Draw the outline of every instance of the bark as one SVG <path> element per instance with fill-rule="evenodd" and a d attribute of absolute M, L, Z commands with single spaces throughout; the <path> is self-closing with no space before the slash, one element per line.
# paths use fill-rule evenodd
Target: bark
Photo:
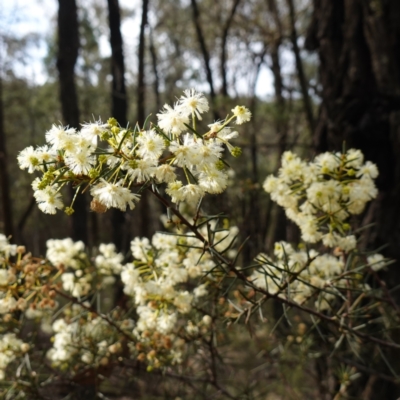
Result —
<path fill-rule="evenodd" d="M 140 127 L 143 127 L 146 118 L 145 109 L 145 36 L 145 30 L 148 18 L 148 12 L 149 0 L 142 0 L 142 14 L 139 38 L 138 61 L 139 66 L 138 69 L 138 91 L 137 114 L 137 120 Z M 139 219 L 140 235 L 148 237 L 150 234 L 149 204 L 149 202 L 147 191 L 143 191 L 141 199 L 138 208 L 139 213 L 138 217 Z"/>
<path fill-rule="evenodd" d="M 123 48 L 123 41 L 120 28 L 121 24 L 119 1 L 117 0 L 108 0 L 109 21 L 110 31 L 110 42 L 112 54 L 111 58 L 112 80 L 112 116 L 117 119 L 117 120 L 122 127 L 125 127 L 127 123 L 127 100 L 125 80 L 125 72 Z"/>
<path fill-rule="evenodd" d="M 153 73 L 154 75 L 154 81 L 153 86 L 154 94 L 156 101 L 156 107 L 157 111 L 161 109 L 160 83 L 159 75 L 158 70 L 158 61 L 157 52 L 155 46 L 154 47 L 153 33 L 154 32 L 150 31 L 150 44 L 149 48 L 151 56 Z"/>
<path fill-rule="evenodd" d="M 322 101 L 319 118 L 314 137 L 316 150 L 320 151 L 333 150 L 340 151 L 345 140 L 347 148 L 354 147 L 362 149 L 366 159 L 377 163 L 380 173 L 377 183 L 380 193 L 379 197 L 366 213 L 365 220 L 373 220 L 375 224 L 366 243 L 371 250 L 387 243 L 388 248 L 382 251 L 387 257 L 400 261 L 400 188 L 399 184 L 400 178 L 400 51 L 400 2 L 396 0 L 375 1 L 355 0 L 314 0 L 314 10 L 306 41 L 306 47 L 310 50 L 317 50 L 320 58 L 320 79 L 322 87 Z M 397 398 L 400 394 L 398 389 L 379 380 L 374 385 L 374 398 Z M 400 282 L 399 265 L 389 267 L 385 279 L 392 288 Z M 399 370 L 398 353 L 389 355 L 395 369 Z M 392 293 L 398 296 L 398 291 Z"/>
<path fill-rule="evenodd" d="M 193 20 L 195 26 L 197 37 L 200 47 L 203 59 L 206 72 L 206 77 L 208 84 L 210 88 L 210 96 L 213 105 L 215 102 L 215 96 L 216 98 L 214 87 L 213 77 L 210 62 L 210 57 L 208 49 L 205 41 L 205 37 L 203 31 L 200 20 L 200 12 L 196 0 L 191 0 Z"/>
<path fill-rule="evenodd" d="M 148 0 L 142 0 L 142 11 L 140 31 L 139 36 L 138 59 L 138 86 L 137 113 L 137 120 L 141 128 L 144 123 L 146 118 L 145 109 L 145 30 L 147 23 L 148 8 L 149 2 Z"/>
<path fill-rule="evenodd" d="M 298 44 L 298 36 L 296 26 L 295 24 L 296 20 L 295 9 L 294 5 L 293 0 L 287 0 L 287 4 L 289 9 L 289 17 L 291 33 L 290 36 L 294 54 L 297 73 L 301 89 L 303 100 L 305 113 L 311 134 L 314 132 L 315 122 L 314 123 L 313 109 L 312 102 L 308 90 L 308 83 L 305 75 L 302 61 L 300 51 Z"/>
<path fill-rule="evenodd" d="M 13 215 L 11 203 L 10 192 L 10 185 L 8 171 L 8 164 L 6 146 L 6 140 L 4 124 L 3 90 L 3 83 L 0 75 L 0 179 L 1 201 L 2 207 L 1 214 L 4 226 L 4 233 L 7 237 L 14 234 L 13 223 L 12 215 Z"/>
<path fill-rule="evenodd" d="M 79 44 L 77 8 L 75 0 L 59 0 L 58 21 L 58 44 L 57 67 L 59 73 L 60 99 L 64 124 L 79 129 L 79 114 L 78 101 L 75 83 L 75 77 L 74 70 L 78 55 Z M 87 214 L 85 197 L 79 194 L 76 198 L 73 209 L 76 210 L 72 216 L 72 236 L 74 240 L 81 240 L 87 243 Z M 74 191 L 71 194 L 73 197 Z"/>
<path fill-rule="evenodd" d="M 120 28 L 121 24 L 120 9 L 118 0 L 108 0 L 108 12 L 110 32 L 110 42 L 112 54 L 111 57 L 112 84 L 112 115 L 119 123 L 123 127 L 127 127 L 127 98 L 125 80 L 125 72 L 123 46 L 123 41 Z M 112 209 L 112 240 L 119 250 L 128 250 L 121 247 L 126 234 L 125 219 L 125 213 L 116 209 Z"/>
<path fill-rule="evenodd" d="M 221 43 L 221 49 L 220 70 L 222 82 L 221 93 L 224 97 L 228 96 L 227 70 L 226 64 L 227 60 L 227 56 L 226 51 L 229 30 L 231 26 L 238 7 L 241 0 L 234 0 L 230 13 L 227 19 L 223 28 L 222 38 Z"/>

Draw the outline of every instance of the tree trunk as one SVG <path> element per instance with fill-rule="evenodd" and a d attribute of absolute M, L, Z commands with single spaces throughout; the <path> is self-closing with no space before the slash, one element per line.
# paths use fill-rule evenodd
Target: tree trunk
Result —
<path fill-rule="evenodd" d="M 142 0 L 142 14 L 139 38 L 138 59 L 138 89 L 137 112 L 137 120 L 140 127 L 142 128 L 146 118 L 145 107 L 145 96 L 146 92 L 145 79 L 145 30 L 148 18 L 148 12 L 149 0 Z M 142 193 L 141 200 L 138 207 L 139 229 L 138 235 L 148 237 L 150 233 L 149 202 L 147 191 L 145 189 Z"/>
<path fill-rule="evenodd" d="M 58 21 L 58 44 L 57 67 L 59 73 L 60 95 L 60 99 L 64 124 L 75 128 L 79 128 L 79 115 L 78 100 L 76 91 L 74 69 L 78 55 L 79 43 L 78 29 L 77 8 L 75 0 L 59 0 Z M 76 198 L 73 209 L 76 210 L 72 216 L 72 236 L 74 240 L 81 240 L 87 243 L 87 216 L 85 196 L 79 194 Z M 70 194 L 73 196 L 75 191 Z"/>
<path fill-rule="evenodd" d="M 2 82 L 2 78 L 0 75 L 0 179 L 1 201 L 2 207 L 1 214 L 3 222 L 3 233 L 7 236 L 13 235 L 14 233 L 12 215 L 12 211 L 10 195 L 10 187 L 9 182 L 8 167 L 6 145 L 6 141 L 4 125 L 3 100 Z"/>
<path fill-rule="evenodd" d="M 205 41 L 205 37 L 203 31 L 200 20 L 200 13 L 197 2 L 196 0 L 191 0 L 193 20 L 195 26 L 197 37 L 200 47 L 201 52 L 203 57 L 204 65 L 206 72 L 206 77 L 210 90 L 210 94 L 212 106 L 213 110 L 215 115 L 215 99 L 216 95 L 215 92 L 212 72 L 210 62 L 210 57 L 208 49 Z"/>
<path fill-rule="evenodd" d="M 125 80 L 125 72 L 123 48 L 123 41 L 120 28 L 121 24 L 119 0 L 108 0 L 109 21 L 110 33 L 110 42 L 112 54 L 111 59 L 112 81 L 112 115 L 119 123 L 123 127 L 127 127 L 127 100 Z M 119 250 L 127 250 L 122 248 L 122 244 L 125 243 L 124 236 L 126 236 L 125 217 L 125 213 L 117 209 L 112 209 L 112 240 Z"/>
<path fill-rule="evenodd" d="M 306 47 L 310 50 L 317 50 L 320 58 L 320 79 L 322 86 L 322 100 L 319 119 L 314 136 L 316 149 L 320 151 L 333 150 L 340 151 L 343 142 L 346 141 L 346 148 L 356 147 L 362 150 L 366 159 L 377 163 L 380 173 L 377 183 L 380 193 L 379 198 L 370 206 L 365 218 L 376 222 L 366 243 L 371 250 L 385 243 L 389 247 L 382 252 L 388 257 L 400 261 L 400 185 L 400 46 L 400 2 L 396 0 L 369 1 L 365 0 L 314 0 L 314 12 L 306 40 Z M 389 387 L 378 380 L 374 386 L 376 391 L 373 398 L 396 399 L 399 395 L 398 388 Z M 389 266 L 385 279 L 391 287 L 400 282 L 399 266 Z M 390 360 L 398 371 L 398 354 L 391 354 Z"/>
<path fill-rule="evenodd" d="M 139 36 L 138 59 L 138 88 L 137 111 L 137 120 L 141 128 L 144 123 L 146 118 L 145 109 L 145 44 L 145 30 L 147 23 L 147 19 L 149 0 L 142 0 L 142 11 L 140 31 Z"/>
<path fill-rule="evenodd" d="M 308 83 L 304 71 L 303 64 L 298 43 L 298 36 L 295 21 L 296 21 L 295 8 L 293 0 L 287 0 L 289 11 L 290 30 L 291 30 L 290 36 L 292 44 L 296 67 L 297 74 L 299 81 L 303 99 L 304 108 L 311 135 L 314 131 L 314 120 L 312 102 L 308 90 Z"/>
<path fill-rule="evenodd" d="M 241 0 L 234 0 L 230 13 L 224 25 L 223 30 L 221 44 L 220 70 L 222 82 L 221 93 L 224 97 L 228 97 L 227 67 L 226 64 L 227 60 L 226 49 L 229 30 L 231 26 L 238 7 Z"/>
<path fill-rule="evenodd" d="M 153 73 L 154 75 L 154 82 L 153 84 L 154 94 L 156 102 L 156 109 L 157 111 L 161 109 L 160 83 L 158 68 L 158 61 L 157 52 L 155 46 L 154 47 L 153 33 L 154 32 L 150 31 L 150 44 L 149 48 L 151 56 Z"/>

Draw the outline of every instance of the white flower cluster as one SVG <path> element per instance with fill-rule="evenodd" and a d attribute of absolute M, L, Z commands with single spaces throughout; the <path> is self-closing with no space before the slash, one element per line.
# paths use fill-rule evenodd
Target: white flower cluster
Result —
<path fill-rule="evenodd" d="M 79 185 L 89 186 L 93 199 L 91 207 L 94 211 L 103 212 L 112 207 L 124 211 L 128 208 L 133 209 L 140 196 L 131 191 L 131 187 L 150 183 L 154 185 L 164 183 L 168 185 L 166 193 L 170 195 L 173 202 L 184 202 L 195 204 L 207 193 L 216 194 L 223 192 L 227 186 L 228 178 L 222 158 L 225 145 L 235 157 L 242 151 L 228 142 L 239 134 L 227 125 L 234 121 L 241 124 L 250 120 L 251 114 L 245 106 L 236 106 L 232 111 L 232 115 L 224 120 L 209 125 L 209 131 L 200 135 L 196 130 L 196 121 L 202 119 L 202 115 L 209 110 L 208 102 L 203 94 L 192 89 L 186 91 L 173 108 L 167 104 L 158 115 L 158 124 L 147 130 L 140 130 L 137 126 L 134 130 L 121 128 L 115 119 L 111 118 L 105 124 L 100 121 L 83 125 L 81 130 L 55 125 L 46 133 L 47 145 L 35 149 L 31 146 L 20 152 L 18 159 L 20 167 L 31 173 L 38 171 L 43 173 L 42 178 L 35 179 L 32 185 L 39 208 L 46 213 L 53 214 L 64 207 L 60 191 L 63 186 L 70 182 Z M 64 211 L 69 214 L 73 212 L 73 204 Z M 102 148 L 105 141 L 108 145 L 107 149 Z M 103 142 L 97 145 L 98 138 Z"/>
<path fill-rule="evenodd" d="M 5 372 L 6 369 L 9 364 L 16 359 L 16 357 L 20 355 L 29 350 L 29 345 L 18 339 L 14 333 L 7 333 L 0 336 L 0 380 L 4 380 L 6 375 Z"/>
<path fill-rule="evenodd" d="M 51 239 L 47 241 L 47 259 L 55 266 L 62 269 L 61 279 L 63 290 L 71 293 L 73 297 L 80 298 L 88 294 L 93 288 L 94 284 L 111 284 L 115 282 L 115 276 L 120 274 L 122 267 L 123 255 L 116 252 L 115 244 L 101 244 L 99 247 L 99 254 L 94 261 L 95 269 L 93 269 L 86 253 L 84 245 L 82 241 L 74 242 L 69 238 L 59 240 L 57 239 Z"/>
<path fill-rule="evenodd" d="M 323 244 L 329 247 L 339 247 L 347 253 L 356 247 L 356 238 L 351 233 L 351 227 L 348 221 L 351 215 L 359 214 L 364 210 L 366 203 L 377 196 L 377 190 L 373 180 L 379 175 L 376 165 L 368 161 L 364 164 L 364 157 L 360 150 L 349 149 L 346 153 L 324 153 L 316 157 L 313 162 L 306 163 L 289 151 L 284 153 L 282 157 L 282 164 L 277 177 L 270 175 L 264 183 L 264 189 L 270 193 L 272 199 L 285 209 L 287 217 L 296 223 L 301 230 L 303 241 L 310 243 L 315 243 L 322 240 Z"/>
<path fill-rule="evenodd" d="M 12 245 L 4 234 L 0 234 L 0 263 L 6 262 L 6 261 L 10 256 L 14 256 L 16 254 L 17 246 L 18 245 Z"/>
<path fill-rule="evenodd" d="M 74 242 L 70 239 L 48 241 L 48 258 L 59 267 L 63 290 L 70 293 L 79 300 L 94 293 L 105 283 L 113 283 L 119 278 L 122 282 L 125 294 L 132 299 L 132 310 L 135 321 L 128 326 L 122 321 L 128 335 L 132 337 L 132 341 L 128 341 L 130 357 L 136 358 L 153 367 L 181 362 L 185 342 L 181 337 L 195 338 L 199 335 L 207 334 L 212 318 L 196 310 L 197 305 L 206 303 L 206 297 L 215 285 L 218 274 L 213 273 L 218 269 L 209 252 L 204 252 L 202 242 L 191 233 L 156 233 L 151 241 L 146 238 L 135 238 L 131 243 L 131 251 L 134 259 L 132 263 L 123 264 L 123 256 L 117 253 L 113 244 L 102 244 L 99 248 L 99 253 L 94 260 L 94 267 L 90 267 L 82 242 Z M 72 317 L 78 312 L 72 309 L 72 315 L 68 308 L 64 312 L 64 317 L 57 320 L 52 327 L 55 333 L 53 348 L 47 353 L 53 365 L 61 367 L 65 364 L 80 360 L 79 362 L 100 364 L 109 358 L 110 346 L 120 346 L 119 341 L 125 339 L 114 330 L 113 336 L 106 333 L 110 327 L 103 319 L 90 317 L 90 311 L 84 319 L 82 311 L 79 318 Z M 238 228 L 218 229 L 216 222 L 212 220 L 201 228 L 202 234 L 206 235 L 207 229 L 211 229 L 216 251 L 227 252 L 228 256 L 235 256 L 235 251 L 232 245 L 238 233 Z M 113 314 L 115 322 L 119 324 L 117 314 Z"/>
<path fill-rule="evenodd" d="M 331 308 L 335 298 L 340 295 L 340 289 L 363 290 L 368 288 L 356 279 L 354 274 L 345 274 L 345 264 L 343 255 L 337 256 L 326 254 L 321 254 L 314 250 L 295 250 L 289 243 L 283 242 L 275 243 L 274 259 L 270 258 L 264 254 L 260 254 L 256 260 L 261 266 L 249 277 L 253 284 L 269 292 L 291 300 L 299 304 L 303 304 L 310 299 L 315 299 L 315 307 L 319 310 L 326 310 Z"/>
<path fill-rule="evenodd" d="M 86 314 L 86 318 L 82 318 L 82 308 L 77 305 L 72 308 L 72 313 L 69 319 L 57 319 L 52 325 L 52 329 L 54 333 L 52 348 L 47 352 L 47 356 L 51 361 L 53 367 L 60 367 L 82 363 L 86 365 L 97 366 L 106 366 L 112 357 L 121 352 L 122 348 L 115 330 L 105 321 L 98 317 L 92 318 Z M 123 326 L 128 328 L 132 323 L 128 321 L 124 321 Z M 76 316 L 80 316 L 80 318 L 70 318 Z"/>
<path fill-rule="evenodd" d="M 187 234 L 178 236 L 164 233 L 156 233 L 153 237 L 151 242 L 145 238 L 141 239 L 137 238 L 131 243 L 131 250 L 136 261 L 123 267 L 121 278 L 124 285 L 124 292 L 132 298 L 137 307 L 138 319 L 134 333 L 140 339 L 148 331 L 156 331 L 163 335 L 170 335 L 179 329 L 178 319 L 186 320 L 193 307 L 202 298 L 208 295 L 208 285 L 212 283 L 213 277 L 212 271 L 216 266 L 209 253 L 203 251 L 202 242 L 191 234 Z M 223 252 L 234 239 L 238 232 L 237 227 L 232 227 L 228 230 L 216 231 L 214 240 L 216 244 L 215 249 Z M 202 284 L 198 284 L 198 278 L 207 275 Z M 193 290 L 187 290 L 189 281 Z"/>

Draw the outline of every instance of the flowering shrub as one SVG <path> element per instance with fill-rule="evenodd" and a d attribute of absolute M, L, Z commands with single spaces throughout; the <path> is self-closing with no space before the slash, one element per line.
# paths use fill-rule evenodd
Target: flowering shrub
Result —
<path fill-rule="evenodd" d="M 35 191 L 34 195 L 41 210 L 46 213 L 53 214 L 64 207 L 60 191 L 63 186 L 71 182 L 77 188 L 75 193 L 89 188 L 93 198 L 91 206 L 94 211 L 103 212 L 110 208 L 117 208 L 124 211 L 128 208 L 133 209 L 141 195 L 132 192 L 131 188 L 145 184 L 167 184 L 166 192 L 174 203 L 184 202 L 195 204 L 207 193 L 216 194 L 223 192 L 227 185 L 226 165 L 222 157 L 225 146 L 235 157 L 241 153 L 240 148 L 232 146 L 229 141 L 238 136 L 238 132 L 232 130 L 228 125 L 233 122 L 240 124 L 250 120 L 251 114 L 245 107 L 236 106 L 232 111 L 233 114 L 224 120 L 209 125 L 209 130 L 201 135 L 196 130 L 196 120 L 209 109 L 207 100 L 203 95 L 189 89 L 173 108 L 165 104 L 163 112 L 157 114 L 159 126 L 154 125 L 149 130 L 141 129 L 137 126 L 133 129 L 119 127 L 115 119 L 111 118 L 104 124 L 100 122 L 85 124 L 79 132 L 74 129 L 55 125 L 46 133 L 47 145 L 35 149 L 31 146 L 22 151 L 18 157 L 19 166 L 31 173 L 38 171 L 42 173 L 42 178 L 36 178 L 32 185 Z M 73 204 L 65 210 L 68 215 L 73 212 Z M 176 174 L 181 171 L 181 178 Z M 108 147 L 103 149 L 105 143 Z"/>
<path fill-rule="evenodd" d="M 364 161 L 361 151 L 351 149 L 344 153 L 323 153 L 307 164 L 291 152 L 284 152 L 279 175 L 266 178 L 264 188 L 300 229 L 302 242 L 297 245 L 284 242 L 276 242 L 273 256 L 260 254 L 252 265 L 241 266 L 237 229 L 219 215 L 209 216 L 200 208 L 203 196 L 222 193 L 227 187 L 229 165 L 224 157 L 226 148 L 236 158 L 242 151 L 229 142 L 239 135 L 230 125 L 250 121 L 251 114 L 244 106 L 236 106 L 226 119 L 209 124 L 206 133 L 200 133 L 197 125 L 209 108 L 206 98 L 194 90 L 187 90 L 174 106 L 165 105 L 157 117 L 159 123 L 131 128 L 120 127 L 115 119 L 84 124 L 81 130 L 54 125 L 46 134 L 47 144 L 38 148 L 28 147 L 17 156 L 20 168 L 41 174 L 32 184 L 39 209 L 53 215 L 59 208 L 72 215 L 74 199 L 86 190 L 92 195 L 91 210 L 102 213 L 110 208 L 133 209 L 144 189 L 152 192 L 168 210 L 169 229 L 150 238 L 134 238 L 131 243 L 132 260 L 128 261 L 112 244 L 101 244 L 95 257 L 90 258 L 84 244 L 70 239 L 48 241 L 46 259 L 35 258 L 21 246 L 11 245 L 5 236 L 0 234 L 0 313 L 2 320 L 0 336 L 0 379 L 9 383 L 4 392 L 10 398 L 36 393 L 54 381 L 48 377 L 59 376 L 68 379 L 103 379 L 119 367 L 130 368 L 145 365 L 148 371 L 161 370 L 165 373 L 183 363 L 197 365 L 193 360 L 207 353 L 211 361 L 204 373 L 206 382 L 228 398 L 240 398 L 222 387 L 217 378 L 218 346 L 224 328 L 235 322 L 265 324 L 265 303 L 272 298 L 283 305 L 283 315 L 291 326 L 294 317 L 302 315 L 300 344 L 315 358 L 339 352 L 347 356 L 354 352 L 358 358 L 375 347 L 400 348 L 389 335 L 388 328 L 397 324 L 399 313 L 391 306 L 395 302 L 376 272 L 390 263 L 380 254 L 367 252 L 359 247 L 353 220 L 378 193 L 373 180 L 378 176 L 376 165 Z M 341 396 L 359 375 L 351 363 L 337 375 Z M 43 352 L 35 338 L 24 333 L 24 325 L 40 322 L 40 332 L 47 337 Z M 70 183 L 76 191 L 71 205 L 65 207 L 61 190 Z M 184 216 L 182 204 L 192 211 Z"/>

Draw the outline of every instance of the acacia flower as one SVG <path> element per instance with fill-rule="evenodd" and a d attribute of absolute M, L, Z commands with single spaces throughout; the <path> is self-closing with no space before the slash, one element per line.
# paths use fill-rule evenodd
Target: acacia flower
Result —
<path fill-rule="evenodd" d="M 38 203 L 38 207 L 45 213 L 50 214 L 55 214 L 58 208 L 61 210 L 64 206 L 61 198 L 61 194 L 57 190 L 57 186 L 49 186 L 42 190 L 36 190 L 34 193 L 34 197 Z"/>
<path fill-rule="evenodd" d="M 195 115 L 200 120 L 202 119 L 200 114 L 208 111 L 209 107 L 208 102 L 203 93 L 198 92 L 194 89 L 184 90 L 184 94 L 179 100 L 179 107 L 182 112 L 187 115 Z"/>
<path fill-rule="evenodd" d="M 90 192 L 93 198 L 108 208 L 114 207 L 120 209 L 121 211 L 125 211 L 128 204 L 131 210 L 135 208 L 134 202 L 136 202 L 139 200 L 140 196 L 131 192 L 130 190 L 122 186 L 122 180 L 114 184 L 108 182 L 103 179 L 100 179 L 100 183 L 93 187 Z"/>
<path fill-rule="evenodd" d="M 231 110 L 236 118 L 236 124 L 238 124 L 239 125 L 244 123 L 250 121 L 251 117 L 251 112 L 244 106 L 236 106 L 235 108 Z"/>
<path fill-rule="evenodd" d="M 189 124 L 189 119 L 187 115 L 183 114 L 181 110 L 177 107 L 173 108 L 167 104 L 164 105 L 164 110 L 157 114 L 158 122 L 159 127 L 167 132 L 173 134 L 171 135 L 179 136 L 186 128 L 185 124 Z"/>
<path fill-rule="evenodd" d="M 78 175 L 83 174 L 87 175 L 91 169 L 95 166 L 96 162 L 96 158 L 90 154 L 90 150 L 82 148 L 80 152 L 69 153 L 65 158 L 65 163 L 70 169 L 74 174 Z"/>
<path fill-rule="evenodd" d="M 39 164 L 39 155 L 36 150 L 34 150 L 33 146 L 30 146 L 21 151 L 17 157 L 18 162 L 21 169 L 28 169 L 28 173 L 32 173 L 38 168 Z"/>
<path fill-rule="evenodd" d="M 61 125 L 57 125 L 53 124 L 51 129 L 45 133 L 47 143 L 52 145 L 53 148 L 57 150 L 61 150 L 64 144 L 64 141 L 69 137 L 67 136 L 72 135 L 76 134 L 76 130 L 73 128 L 68 128 L 64 127 Z"/>
<path fill-rule="evenodd" d="M 142 158 L 149 158 L 153 160 L 157 160 L 161 155 L 165 147 L 165 142 L 163 137 L 157 134 L 154 129 L 141 133 L 136 140 L 139 146 L 138 153 Z"/>
<path fill-rule="evenodd" d="M 91 141 L 96 140 L 97 137 L 102 135 L 102 133 L 108 131 L 109 127 L 110 127 L 108 123 L 104 124 L 99 118 L 99 120 L 92 123 L 86 123 L 82 124 L 81 135 Z"/>

